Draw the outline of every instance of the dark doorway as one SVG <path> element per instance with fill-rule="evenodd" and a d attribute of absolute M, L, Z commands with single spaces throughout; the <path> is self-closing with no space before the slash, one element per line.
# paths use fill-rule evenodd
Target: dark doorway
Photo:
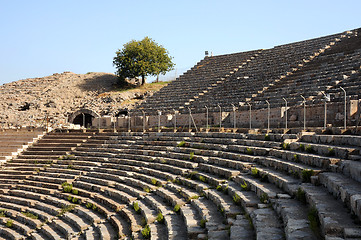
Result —
<path fill-rule="evenodd" d="M 85 113 L 81 113 L 79 114 L 74 118 L 73 123 L 74 124 L 80 124 L 78 125 L 83 126 L 87 128 L 92 126 L 92 121 L 94 117 L 90 114 Z"/>
<path fill-rule="evenodd" d="M 126 109 L 121 109 L 123 110 L 119 110 L 118 113 L 115 114 L 115 118 L 116 117 L 128 116 L 128 110 Z"/>

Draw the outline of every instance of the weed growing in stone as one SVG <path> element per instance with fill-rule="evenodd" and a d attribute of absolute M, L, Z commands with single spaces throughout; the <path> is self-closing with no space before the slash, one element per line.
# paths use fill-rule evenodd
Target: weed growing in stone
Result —
<path fill-rule="evenodd" d="M 61 183 L 63 184 L 61 185 L 63 189 L 63 192 L 67 192 L 68 193 L 72 192 L 72 186 L 73 188 L 72 184 L 70 184 L 66 182 L 63 182 L 65 183 Z"/>
<path fill-rule="evenodd" d="M 6 225 L 6 227 L 11 228 L 13 227 L 13 222 L 15 221 L 11 220 L 7 220 Z"/>
<path fill-rule="evenodd" d="M 194 160 L 194 152 L 190 152 L 190 157 L 189 158 L 190 160 Z"/>
<path fill-rule="evenodd" d="M 319 235 L 321 231 L 320 230 L 320 221 L 318 216 L 318 212 L 316 208 L 314 206 L 310 208 L 308 212 L 308 219 L 310 223 L 310 227 L 313 232 L 317 235 Z"/>
<path fill-rule="evenodd" d="M 133 208 L 137 214 L 140 214 L 140 208 L 138 202 L 133 202 Z"/>
<path fill-rule="evenodd" d="M 38 216 L 33 214 L 29 212 L 22 212 L 23 215 L 32 219 L 38 219 Z"/>
<path fill-rule="evenodd" d="M 174 212 L 179 213 L 180 209 L 180 205 L 178 204 L 176 204 L 173 209 Z"/>
<path fill-rule="evenodd" d="M 264 138 L 265 141 L 270 141 L 271 139 L 269 135 L 267 133 Z"/>
<path fill-rule="evenodd" d="M 306 195 L 304 191 L 300 188 L 299 187 L 296 193 L 296 198 L 303 203 L 306 203 Z"/>
<path fill-rule="evenodd" d="M 305 148 L 305 151 L 308 153 L 314 153 L 315 151 L 311 145 L 307 145 Z"/>
<path fill-rule="evenodd" d="M 159 212 L 157 216 L 156 221 L 162 224 L 165 222 L 164 216 L 163 216 L 161 212 Z"/>
<path fill-rule="evenodd" d="M 332 148 L 328 148 L 328 151 L 327 156 L 335 156 L 335 150 Z"/>
<path fill-rule="evenodd" d="M 251 175 L 254 177 L 259 178 L 260 177 L 259 172 L 260 171 L 256 168 L 251 168 Z"/>
<path fill-rule="evenodd" d="M 304 169 L 303 171 L 302 169 L 301 175 L 302 181 L 305 182 L 311 182 L 311 176 L 315 175 L 314 174 L 314 171 L 311 169 L 312 170 L 308 169 Z"/>
<path fill-rule="evenodd" d="M 203 229 L 204 227 L 205 229 L 206 225 L 207 220 L 205 219 L 201 219 L 200 221 L 200 225 Z"/>
<path fill-rule="evenodd" d="M 143 238 L 148 239 L 150 239 L 150 229 L 149 225 L 147 225 L 142 229 L 141 233 L 143 237 Z"/>
<path fill-rule="evenodd" d="M 178 147 L 184 147 L 186 143 L 185 141 L 181 141 L 177 146 Z"/>
<path fill-rule="evenodd" d="M 246 154 L 250 155 L 254 155 L 254 153 L 253 149 L 247 147 L 246 150 Z"/>
<path fill-rule="evenodd" d="M 290 145 L 287 143 L 283 143 L 282 145 L 282 149 L 287 150 L 291 149 L 290 148 Z"/>
<path fill-rule="evenodd" d="M 298 148 L 298 150 L 303 151 L 305 151 L 305 147 L 304 144 L 300 144 Z"/>
<path fill-rule="evenodd" d="M 67 205 L 62 207 L 58 215 L 56 216 L 61 216 L 67 212 L 69 212 L 75 209 L 76 207 L 76 205 L 74 204 L 70 204 L 72 205 Z"/>
<path fill-rule="evenodd" d="M 235 193 L 232 198 L 233 198 L 233 200 L 236 204 L 240 204 L 241 203 L 241 199 L 239 195 L 236 193 Z"/>
<path fill-rule="evenodd" d="M 260 197 L 260 201 L 263 203 L 267 203 L 269 198 L 269 197 L 267 193 L 263 193 Z"/>
<path fill-rule="evenodd" d="M 241 184 L 242 190 L 247 191 L 251 190 L 250 189 L 249 185 L 244 181 L 246 180 L 243 180 L 243 184 Z"/>
<path fill-rule="evenodd" d="M 3 209 L 0 209 L 0 217 L 5 217 L 5 212 L 7 212 Z"/>

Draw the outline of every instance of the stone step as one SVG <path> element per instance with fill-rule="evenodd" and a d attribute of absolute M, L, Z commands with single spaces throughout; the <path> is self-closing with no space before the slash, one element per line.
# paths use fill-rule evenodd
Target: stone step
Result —
<path fill-rule="evenodd" d="M 250 217 L 252 218 L 252 222 L 256 232 L 257 239 L 285 239 L 285 235 L 283 227 L 274 211 L 272 209 L 268 208 L 260 208 L 251 212 Z"/>
<path fill-rule="evenodd" d="M 44 239 L 55 240 L 61 240 L 66 239 L 60 232 L 56 231 L 48 225 L 44 225 L 40 228 L 39 232 L 46 238 Z"/>
<path fill-rule="evenodd" d="M 182 216 L 186 226 L 187 230 L 188 238 L 192 239 L 197 238 L 198 235 L 201 234 L 205 234 L 205 229 L 201 228 L 200 225 L 200 221 L 201 219 L 198 214 L 196 210 L 192 208 L 192 206 L 188 204 L 184 204 L 180 209 L 180 213 Z"/>
<path fill-rule="evenodd" d="M 24 236 L 18 233 L 18 232 L 13 229 L 5 227 L 4 225 L 0 225 L 0 236 L 6 237 L 5 238 L 5 239 L 22 240 L 26 239 L 26 236 Z"/>
<path fill-rule="evenodd" d="M 351 178 L 361 183 L 361 161 L 354 161 L 346 160 L 342 160 L 338 165 L 337 172 L 339 172 L 345 175 L 346 176 Z"/>
<path fill-rule="evenodd" d="M 229 239 L 232 240 L 244 240 L 255 239 L 255 233 L 249 221 L 245 216 L 241 215 L 237 215 L 235 220 L 233 220 L 231 226 Z M 224 236 L 219 237 L 217 236 L 218 237 L 212 239 L 228 239 L 226 238 L 228 237 Z M 257 237 L 257 239 L 261 239 L 258 236 Z"/>
<path fill-rule="evenodd" d="M 327 188 L 329 192 L 333 194 L 336 198 L 340 199 L 351 211 L 351 212 L 357 216 L 360 221 L 361 219 L 361 183 L 355 181 L 341 174 L 337 173 L 326 172 L 319 175 L 319 180 L 322 185 Z"/>
<path fill-rule="evenodd" d="M 292 151 L 276 149 L 272 149 L 270 152 L 270 155 L 279 158 L 290 161 L 296 161 L 313 166 L 320 167 L 325 169 L 329 169 L 331 165 L 336 164 L 341 160 L 341 159 L 333 157 L 321 156 L 314 154 Z"/>
<path fill-rule="evenodd" d="M 6 224 L 9 220 L 10 221 L 12 222 L 12 226 L 11 228 L 13 229 L 21 235 L 26 236 L 31 236 L 29 235 L 34 231 L 36 231 L 23 223 L 16 220 L 18 219 L 11 217 L 14 216 L 14 212 L 10 213 L 5 212 L 5 215 L 11 218 L 3 218 L 5 217 L 0 218 L 0 228 L 5 227 L 7 227 Z"/>
<path fill-rule="evenodd" d="M 121 237 L 118 235 L 117 237 L 117 233 L 116 232 L 110 223 L 99 223 L 101 224 L 97 224 L 97 226 L 96 226 L 100 234 L 100 238 L 98 239 L 105 240 L 110 240 L 119 239 L 118 237 Z"/>
<path fill-rule="evenodd" d="M 307 239 L 314 240 L 318 239 L 318 238 L 311 229 L 307 214 L 308 210 L 305 205 L 298 201 L 294 199 L 288 198 L 279 199 L 271 200 L 273 204 L 274 209 L 277 211 L 278 215 L 282 217 L 285 228 L 285 233 L 286 239 Z"/>
<path fill-rule="evenodd" d="M 358 229 L 360 226 L 354 223 L 351 216 L 341 202 L 333 198 L 326 190 L 319 187 L 314 186 L 310 184 L 302 184 L 301 187 L 305 194 L 306 200 L 311 207 L 315 210 L 313 211 L 317 216 L 320 222 L 322 235 L 326 237 L 343 237 L 345 229 Z"/>

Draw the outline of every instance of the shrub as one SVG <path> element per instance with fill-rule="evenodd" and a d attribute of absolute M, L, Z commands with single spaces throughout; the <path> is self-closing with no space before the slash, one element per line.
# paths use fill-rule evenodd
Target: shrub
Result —
<path fill-rule="evenodd" d="M 73 169 L 73 165 L 69 165 L 68 164 L 67 169 Z"/>
<path fill-rule="evenodd" d="M 263 193 L 260 198 L 260 201 L 263 203 L 267 203 L 269 198 L 269 197 L 267 193 Z"/>
<path fill-rule="evenodd" d="M 143 238 L 148 239 L 150 239 L 150 229 L 149 225 L 147 225 L 142 229 L 141 233 L 143 237 Z"/>
<path fill-rule="evenodd" d="M 153 185 L 157 185 L 157 180 L 153 178 L 152 177 L 151 182 Z"/>
<path fill-rule="evenodd" d="M 327 156 L 335 156 L 335 150 L 332 148 L 328 148 L 328 151 Z"/>
<path fill-rule="evenodd" d="M 282 145 L 282 149 L 287 150 L 291 149 L 290 148 L 290 145 L 287 143 L 283 143 Z"/>
<path fill-rule="evenodd" d="M 246 154 L 250 155 L 254 155 L 253 149 L 247 147 L 246 150 Z"/>
<path fill-rule="evenodd" d="M 217 185 L 216 190 L 218 191 L 222 191 L 222 186 L 221 185 Z"/>
<path fill-rule="evenodd" d="M 173 211 L 177 213 L 179 213 L 180 209 L 180 205 L 178 204 L 177 203 L 174 207 Z"/>
<path fill-rule="evenodd" d="M 188 201 L 189 201 L 193 199 L 197 199 L 201 196 L 197 195 L 194 195 L 190 197 L 189 196 Z"/>
<path fill-rule="evenodd" d="M 312 146 L 311 145 L 307 145 L 305 148 L 305 151 L 308 153 L 314 153 L 315 152 Z"/>
<path fill-rule="evenodd" d="M 206 225 L 207 220 L 205 219 L 201 219 L 200 221 L 200 225 L 203 229 L 204 227 L 205 229 Z"/>
<path fill-rule="evenodd" d="M 300 188 L 299 187 L 296 193 L 296 198 L 303 203 L 306 203 L 306 195 L 304 191 Z"/>
<path fill-rule="evenodd" d="M 223 193 L 228 194 L 228 185 L 223 188 Z"/>
<path fill-rule="evenodd" d="M 236 204 L 240 204 L 241 203 L 241 199 L 239 195 L 236 193 L 235 193 L 232 198 L 233 198 L 233 200 Z"/>
<path fill-rule="evenodd" d="M 160 211 L 157 216 L 156 221 L 163 224 L 165 220 L 164 217 Z"/>
<path fill-rule="evenodd" d="M 192 160 L 194 159 L 194 152 L 190 152 L 190 156 L 189 159 Z"/>
<path fill-rule="evenodd" d="M 304 144 L 300 144 L 298 148 L 298 150 L 303 151 L 305 150 L 305 148 Z"/>
<path fill-rule="evenodd" d="M 207 183 L 207 179 L 203 176 L 199 175 L 199 180 L 205 183 Z"/>
<path fill-rule="evenodd" d="M 188 172 L 187 178 L 190 179 L 196 179 L 196 174 L 198 174 L 198 172 L 197 171 L 193 171 L 189 173 Z"/>
<path fill-rule="evenodd" d="M 63 189 L 63 192 L 71 193 L 72 191 L 72 186 L 73 188 L 72 184 L 70 184 L 66 182 L 63 182 L 65 183 L 61 183 L 63 184 L 61 185 Z"/>
<path fill-rule="evenodd" d="M 184 147 L 186 143 L 185 141 L 181 141 L 177 146 L 178 147 Z"/>
<path fill-rule="evenodd" d="M 6 225 L 6 227 L 11 228 L 13 227 L 13 220 L 7 220 Z"/>
<path fill-rule="evenodd" d="M 75 197 L 73 197 L 72 200 L 72 202 L 78 204 L 79 203 L 79 199 Z"/>
<path fill-rule="evenodd" d="M 267 133 L 264 138 L 265 141 L 270 141 L 271 139 L 269 135 Z"/>
<path fill-rule="evenodd" d="M 315 175 L 314 174 L 314 172 L 311 168 L 311 170 L 307 169 L 303 169 L 305 170 L 302 170 L 301 175 L 303 183 L 304 182 L 311 182 L 311 176 Z"/>
<path fill-rule="evenodd" d="M 92 203 L 88 202 L 87 202 L 85 206 L 87 206 L 85 207 L 89 209 L 92 208 Z"/>
<path fill-rule="evenodd" d="M 23 215 L 32 219 L 38 219 L 38 216 L 33 214 L 29 212 L 22 212 Z"/>
<path fill-rule="evenodd" d="M 133 208 L 138 215 L 140 212 L 140 208 L 138 202 L 133 202 Z"/>
<path fill-rule="evenodd" d="M 243 184 L 241 184 L 242 189 L 245 191 L 249 191 L 250 189 L 250 188 L 246 182 L 244 181 L 246 180 L 243 180 Z"/>
<path fill-rule="evenodd" d="M 72 204 L 70 205 L 66 205 L 62 207 L 58 215 L 56 216 L 60 216 L 67 212 L 69 212 L 76 208 L 76 205 Z"/>
<path fill-rule="evenodd" d="M 294 153 L 293 158 L 295 162 L 299 162 L 299 157 L 296 153 L 295 155 Z"/>
<path fill-rule="evenodd" d="M 5 217 L 5 212 L 7 212 L 3 209 L 0 209 L 0 217 Z"/>
<path fill-rule="evenodd" d="M 77 195 L 78 195 L 78 190 L 76 189 L 72 189 L 72 194 Z"/>
<path fill-rule="evenodd" d="M 150 188 L 146 186 L 142 189 L 146 192 L 149 193 L 150 193 Z"/>
<path fill-rule="evenodd" d="M 260 177 L 259 174 L 259 170 L 256 168 L 251 168 L 251 175 L 257 178 Z"/>
<path fill-rule="evenodd" d="M 310 227 L 313 232 L 317 234 L 319 234 L 321 232 L 319 228 L 320 228 L 320 221 L 318 216 L 318 212 L 317 210 L 314 206 L 310 208 L 308 212 L 308 219 L 310 223 Z"/>

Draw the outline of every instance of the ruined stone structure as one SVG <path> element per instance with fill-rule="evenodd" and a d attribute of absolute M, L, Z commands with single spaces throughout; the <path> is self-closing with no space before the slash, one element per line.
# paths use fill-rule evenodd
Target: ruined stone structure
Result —
<path fill-rule="evenodd" d="M 92 112 L 90 119 L 87 120 L 88 125 L 94 117 L 110 114 L 116 114 L 128 108 L 132 108 L 135 103 L 127 104 L 122 104 L 128 100 L 136 98 L 141 98 L 145 94 L 151 94 L 151 92 L 147 92 L 140 95 L 135 92 L 117 92 L 117 85 L 116 87 L 117 78 L 115 75 L 106 73 L 97 73 L 77 74 L 69 72 L 66 72 L 41 78 L 26 79 L 6 84 L 0 85 L 0 124 L 0 128 L 30 126 L 36 127 L 45 126 L 47 120 L 49 126 L 58 127 L 66 125 L 74 122 L 83 125 L 82 116 L 82 109 L 86 109 Z M 74 115 L 77 110 L 79 114 Z"/>
<path fill-rule="evenodd" d="M 281 127 L 280 122 L 284 122 L 285 99 L 288 105 L 287 111 L 293 111 L 292 121 L 301 121 L 303 113 L 303 99 L 301 95 L 305 97 L 311 119 L 311 126 L 322 126 L 324 112 L 314 110 L 322 107 L 327 95 L 327 102 L 332 106 L 327 112 L 329 123 L 340 127 L 344 118 L 344 111 L 342 106 L 344 99 L 344 93 L 340 86 L 347 92 L 348 116 L 349 124 L 353 125 L 355 122 L 360 91 L 361 43 L 360 28 L 342 33 L 314 39 L 278 46 L 268 49 L 217 56 L 206 57 L 183 75 L 145 101 L 133 111 L 133 115 L 142 116 L 142 110 L 148 115 L 157 115 L 157 111 L 161 111 L 163 115 L 174 115 L 174 111 L 187 115 L 190 109 L 195 114 L 194 118 L 204 126 L 206 107 L 211 114 L 211 124 L 218 125 L 217 114 L 220 110 L 227 114 L 223 117 L 227 125 L 227 116 L 232 115 L 234 106 L 239 116 L 243 115 L 247 118 L 237 118 L 237 125 L 245 127 L 249 121 L 247 112 L 250 104 L 252 109 L 268 109 L 267 100 L 273 112 L 278 112 L 270 117 L 274 127 Z M 254 122 L 254 126 L 264 127 L 267 121 L 267 114 L 260 114 Z M 295 122 L 292 126 L 302 125 L 302 122 Z"/>
<path fill-rule="evenodd" d="M 72 239 L 76 240 L 143 239 L 219 239 L 230 240 L 269 239 L 292 240 L 311 239 L 340 240 L 361 239 L 361 144 L 360 127 L 343 129 L 344 110 L 346 106 L 347 125 L 354 124 L 359 120 L 360 66 L 361 44 L 358 30 L 263 50 L 205 58 L 193 68 L 130 112 L 124 111 L 104 117 L 100 109 L 96 110 L 89 103 L 66 114 L 58 114 L 59 119 L 100 128 L 75 130 L 60 128 L 47 133 L 34 127 L 0 130 L 0 239 Z M 37 102 L 30 93 L 28 104 L 15 103 L 17 111 L 30 113 Z M 324 104 L 322 96 L 328 96 L 326 116 L 331 127 L 322 130 Z M 304 102 L 307 106 L 308 121 L 307 131 L 301 131 L 303 112 Z M 265 129 L 268 112 L 266 99 L 270 104 L 271 130 Z M 39 90 L 47 100 L 54 88 L 48 91 Z M 219 126 L 208 129 L 194 128 L 207 124 Z M 248 132 L 248 123 L 262 130 Z M 209 122 L 205 120 L 204 105 L 209 109 Z M 343 93 L 340 86 L 347 92 L 346 105 Z M 288 130 L 283 124 L 289 115 Z M 1 102 L 10 109 L 15 106 Z M 181 125 L 172 131 L 175 123 Z M 236 112 L 231 104 L 238 106 Z M 101 94 L 95 99 L 104 99 Z M 8 98 L 16 96 L 3 94 Z M 85 101 L 86 95 L 78 103 Z"/>

